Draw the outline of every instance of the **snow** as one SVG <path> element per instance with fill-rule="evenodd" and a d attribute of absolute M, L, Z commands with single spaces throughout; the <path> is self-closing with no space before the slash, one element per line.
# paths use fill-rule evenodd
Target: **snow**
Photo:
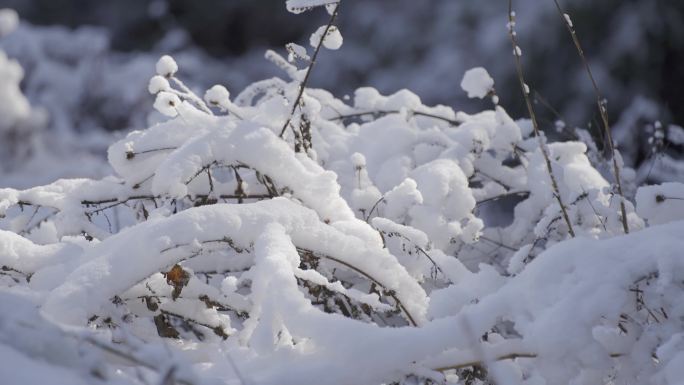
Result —
<path fill-rule="evenodd" d="M 571 18 L 569 17 L 571 16 L 566 13 L 564 13 L 563 16 L 567 25 L 571 28 L 573 28 L 573 24 Z"/>
<path fill-rule="evenodd" d="M 158 76 L 153 76 L 150 80 L 148 85 L 148 89 L 149 93 L 155 95 L 162 91 L 167 91 L 171 88 L 169 83 L 167 79 L 163 76 L 157 75 Z"/>
<path fill-rule="evenodd" d="M 224 86 L 220 85 L 215 85 L 206 92 L 204 97 L 205 101 L 211 105 L 226 105 L 229 100 L 230 94 L 228 90 Z"/>
<path fill-rule="evenodd" d="M 522 51 L 520 47 L 519 46 L 515 46 L 513 53 L 514 56 L 521 57 L 522 55 Z"/>
<path fill-rule="evenodd" d="M 302 59 L 300 60 L 310 61 L 311 59 L 308 54 L 306 48 L 300 45 L 293 43 L 287 43 L 286 47 L 288 51 L 288 62 L 292 62 L 296 59 Z"/>
<path fill-rule="evenodd" d="M 286 0 L 286 6 L 289 11 L 296 14 L 304 12 L 311 9 L 315 7 L 324 6 L 328 6 L 332 4 L 337 4 L 340 0 Z"/>
<path fill-rule="evenodd" d="M 323 39 L 323 46 L 328 49 L 332 50 L 336 50 L 341 47 L 343 42 L 343 38 L 339 30 L 336 26 L 329 26 L 325 25 L 318 28 L 311 36 L 309 42 L 312 47 L 317 47 L 321 43 L 321 39 Z"/>
<path fill-rule="evenodd" d="M 488 95 L 493 89 L 494 85 L 494 81 L 483 67 L 476 67 L 465 72 L 460 85 L 463 90 L 467 93 L 469 98 L 479 98 L 481 99 Z"/>
<path fill-rule="evenodd" d="M 160 76 L 164 76 L 162 77 L 168 78 L 172 77 L 178 70 L 178 66 L 175 60 L 171 56 L 167 55 L 162 55 L 159 59 L 156 64 L 156 73 Z"/>
<path fill-rule="evenodd" d="M 648 221 L 649 224 L 654 225 L 666 223 L 678 220 L 684 213 L 684 184 L 671 182 L 658 185 L 647 186 L 643 186 L 638 189 L 635 198 L 636 202 L 637 214 L 641 217 Z"/>
<path fill-rule="evenodd" d="M 671 125 L 669 126 L 668 127 L 667 136 L 668 140 L 669 140 L 674 143 L 679 145 L 684 144 L 684 128 L 681 127 L 676 125 Z"/>
<path fill-rule="evenodd" d="M 514 120 L 501 105 L 470 114 L 444 106 L 427 106 L 417 94 L 405 89 L 386 95 L 371 87 L 358 88 L 352 100 L 309 86 L 300 93 L 304 73 L 312 66 L 270 51 L 265 56 L 284 76 L 253 83 L 232 100 L 227 87 L 215 84 L 199 96 L 176 76 L 178 65 L 170 56 L 161 56 L 147 85 L 158 114 L 143 128 L 118 137 L 107 151 L 110 175 L 100 179 L 61 179 L 37 187 L 0 189 L 0 362 L 12 365 L 9 381 L 32 382 L 125 384 L 168 383 L 212 384 L 395 383 L 468 383 L 463 370 L 478 364 L 490 375 L 474 381 L 519 384 L 649 383 L 674 385 L 681 381 L 684 305 L 683 278 L 684 185 L 672 182 L 642 187 L 635 182 L 637 173 L 618 161 L 628 193 L 617 197 L 598 148 L 587 131 L 577 130 L 577 140 L 557 141 L 534 136 L 530 120 Z M 21 91 L 22 67 L 2 52 L 0 58 L 1 135 L 39 128 L 31 105 Z M 479 66 L 466 72 L 460 86 L 472 98 L 494 97 L 494 79 Z M 310 44 L 339 49 L 343 39 L 334 25 L 324 38 L 325 25 L 312 36 Z M 323 5 L 329 11 L 338 4 L 315 0 L 289 0 L 287 8 L 296 12 Z M 654 140 L 679 139 L 681 128 L 660 126 Z M 293 43 L 286 48 L 293 58 L 307 59 L 306 49 Z M 630 234 L 623 233 L 620 203 L 624 202 Z M 554 196 L 545 151 L 560 196 Z M 559 200 L 569 217 L 565 222 Z"/>
<path fill-rule="evenodd" d="M 161 91 L 157 93 L 154 105 L 154 108 L 161 113 L 167 116 L 171 117 L 175 117 L 178 113 L 178 107 L 180 106 L 181 102 L 180 98 L 176 95 L 170 92 L 165 91 Z"/>

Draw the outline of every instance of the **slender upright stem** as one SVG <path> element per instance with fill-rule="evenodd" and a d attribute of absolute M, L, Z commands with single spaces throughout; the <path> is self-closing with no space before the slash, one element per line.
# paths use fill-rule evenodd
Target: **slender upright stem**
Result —
<path fill-rule="evenodd" d="M 291 112 L 283 126 L 279 135 L 282 138 L 294 115 L 301 101 L 305 89 L 310 77 L 313 68 L 316 62 L 318 54 L 329 31 L 332 27 L 337 17 L 340 4 L 340 2 L 337 2 L 320 40 L 316 46 L 309 65 L 302 81 L 299 86 L 298 94 L 293 104 Z"/>
<path fill-rule="evenodd" d="M 613 170 L 615 178 L 617 189 L 620 196 L 620 207 L 621 211 L 623 228 L 625 233 L 629 233 L 629 229 L 628 225 L 620 174 L 620 169 L 616 157 L 614 142 L 612 136 L 608 118 L 607 109 L 605 100 L 602 96 L 600 90 L 594 77 L 591 69 L 573 25 L 569 17 L 562 9 L 558 0 L 553 0 L 560 16 L 564 22 L 568 31 L 572 38 L 573 42 L 582 61 L 589 78 L 591 82 L 597 99 L 597 103 L 604 129 L 606 141 L 612 158 Z"/>
<path fill-rule="evenodd" d="M 509 0 L 509 11 L 508 15 L 509 21 L 508 31 L 513 50 L 518 78 L 525 102 L 531 119 L 533 124 L 534 133 L 538 140 L 540 149 L 545 161 L 547 170 L 550 177 L 554 197 L 557 201 L 560 207 L 564 220 L 568 226 L 568 230 L 571 236 L 575 237 L 574 230 L 565 206 L 563 203 L 557 181 L 553 173 L 551 161 L 545 144 L 540 132 L 538 122 L 529 95 L 529 89 L 525 82 L 520 56 L 520 50 L 514 29 L 515 19 L 512 7 L 512 0 Z"/>

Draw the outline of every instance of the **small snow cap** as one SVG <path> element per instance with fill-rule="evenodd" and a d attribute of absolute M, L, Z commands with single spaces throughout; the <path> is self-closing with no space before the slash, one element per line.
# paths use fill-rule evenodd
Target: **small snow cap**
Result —
<path fill-rule="evenodd" d="M 208 89 L 205 93 L 204 98 L 207 103 L 214 106 L 221 106 L 225 104 L 229 100 L 230 94 L 228 90 L 224 86 L 220 85 L 215 85 Z"/>
<path fill-rule="evenodd" d="M 176 95 L 172 93 L 164 91 L 162 91 L 157 94 L 157 97 L 154 104 L 154 108 L 161 113 L 167 116 L 171 117 L 175 117 L 178 113 L 177 107 L 181 104 L 180 98 Z"/>
<path fill-rule="evenodd" d="M 178 70 L 178 66 L 176 62 L 172 57 L 168 55 L 164 55 L 157 61 L 156 66 L 156 71 L 158 75 L 168 78 L 174 75 Z"/>
<path fill-rule="evenodd" d="M 488 95 L 493 89 L 494 85 L 494 81 L 483 67 L 475 67 L 465 72 L 464 76 L 460 84 L 462 89 L 467 92 L 469 98 L 479 98 L 481 99 Z"/>
<path fill-rule="evenodd" d="M 158 75 L 154 75 L 150 80 L 148 87 L 149 92 L 154 95 L 162 91 L 167 91 L 170 89 L 170 85 L 168 81 L 165 77 Z"/>

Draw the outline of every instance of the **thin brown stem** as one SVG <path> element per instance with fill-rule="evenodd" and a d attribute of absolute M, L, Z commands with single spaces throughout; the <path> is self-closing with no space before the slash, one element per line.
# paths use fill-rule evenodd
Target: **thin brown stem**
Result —
<path fill-rule="evenodd" d="M 126 159 L 130 160 L 131 159 L 135 158 L 135 156 L 143 154 L 159 152 L 168 151 L 172 151 L 177 149 L 177 147 L 164 147 L 160 148 L 157 148 L 139 151 L 127 151 L 126 154 Z"/>
<path fill-rule="evenodd" d="M 476 206 L 478 206 L 491 202 L 509 197 L 514 196 L 520 196 L 522 197 L 529 196 L 529 192 L 527 191 L 516 191 L 512 192 L 508 192 L 495 196 L 488 198 L 486 198 L 476 202 Z"/>
<path fill-rule="evenodd" d="M 621 217 L 623 228 L 625 233 L 629 233 L 626 210 L 623 193 L 620 174 L 620 168 L 617 161 L 614 143 L 612 136 L 608 118 L 607 108 L 605 99 L 603 98 L 588 61 L 585 55 L 574 27 L 571 22 L 569 16 L 564 12 L 559 3 L 558 0 L 554 0 L 557 10 L 569 33 L 577 50 L 579 56 L 584 65 L 585 69 L 592 84 L 596 97 L 597 104 L 603 125 L 605 137 L 612 159 L 613 170 L 617 189 L 620 196 L 620 207 L 622 218 Z"/>
<path fill-rule="evenodd" d="M 371 217 L 373 212 L 377 209 L 378 205 L 384 200 L 384 196 L 381 196 L 374 204 L 370 209 L 366 217 L 364 218 L 365 222 L 367 222 L 368 223 Z"/>
<path fill-rule="evenodd" d="M 417 327 L 418 325 L 413 316 L 409 312 L 393 291 L 388 289 L 378 280 L 368 273 L 357 267 L 349 263 L 329 255 L 317 253 L 307 249 L 297 247 L 298 252 L 307 254 L 314 257 L 326 259 L 342 265 L 352 270 L 365 277 L 377 285 L 385 289 L 390 297 L 395 301 L 397 305 L 404 313 L 412 326 Z"/>
<path fill-rule="evenodd" d="M 544 140 L 540 134 L 539 126 L 535 112 L 529 96 L 529 88 L 525 82 L 522 65 L 520 57 L 520 50 L 514 29 L 515 21 L 512 4 L 513 0 L 509 0 L 509 11 L 508 15 L 509 21 L 508 33 L 513 49 L 517 75 L 523 95 L 533 126 L 535 136 L 538 140 L 540 149 L 545 161 L 547 170 L 551 181 L 553 195 L 559 204 L 562 215 L 568 227 L 568 231 L 572 237 L 576 236 L 566 208 L 563 203 L 557 181 L 553 173 L 552 164 Z"/>
<path fill-rule="evenodd" d="M 466 361 L 447 366 L 435 368 L 435 371 L 443 372 L 448 370 L 461 369 L 474 366 L 480 366 L 485 363 L 477 359 L 472 361 Z M 495 357 L 491 360 L 495 361 L 499 361 L 515 359 L 520 358 L 534 358 L 538 357 L 538 353 L 528 352 L 514 352 Z M 621 353 L 611 353 L 608 355 L 612 358 L 618 358 L 624 355 Z"/>
<path fill-rule="evenodd" d="M 317 45 L 311 58 L 311 61 L 308 67 L 303 80 L 300 84 L 297 96 L 294 102 L 290 113 L 280 132 L 279 137 L 282 138 L 293 118 L 297 108 L 300 104 L 307 84 L 309 80 L 312 70 L 315 65 L 320 50 L 329 31 L 332 27 L 337 17 L 340 4 L 340 2 L 337 2 L 320 40 Z"/>
<path fill-rule="evenodd" d="M 518 251 L 518 250 L 510 246 L 504 244 L 498 241 L 492 239 L 485 236 L 480 235 L 480 237 L 479 238 L 483 240 L 494 244 L 499 247 L 504 248 L 511 251 Z"/>
<path fill-rule="evenodd" d="M 356 118 L 369 115 L 379 116 L 383 116 L 391 114 L 397 114 L 401 112 L 398 110 L 376 110 L 374 111 L 368 111 L 342 115 L 342 114 L 335 117 L 329 120 L 342 120 Z M 458 126 L 462 123 L 456 120 L 441 116 L 425 112 L 417 111 L 410 111 L 409 114 L 426 117 L 446 122 L 453 126 Z"/>
<path fill-rule="evenodd" d="M 220 324 L 216 325 L 213 325 L 199 321 L 193 318 L 187 317 L 180 314 L 169 311 L 163 309 L 159 309 L 161 314 L 175 318 L 185 322 L 190 323 L 207 328 L 211 330 L 216 334 L 218 334 L 226 339 L 229 335 L 225 333 L 224 326 Z"/>
<path fill-rule="evenodd" d="M 450 284 L 453 283 L 450 279 L 436 262 L 423 248 L 418 245 L 405 235 L 398 232 L 392 232 L 388 233 L 381 230 L 377 230 L 384 235 L 395 235 L 403 239 L 411 244 L 415 247 L 416 251 L 426 257 L 432 264 L 436 271 L 442 274 Z"/>

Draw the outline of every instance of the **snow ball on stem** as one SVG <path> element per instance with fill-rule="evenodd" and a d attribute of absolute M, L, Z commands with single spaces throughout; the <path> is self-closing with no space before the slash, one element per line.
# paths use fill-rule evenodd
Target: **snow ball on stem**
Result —
<path fill-rule="evenodd" d="M 176 62 L 172 57 L 168 55 L 164 55 L 157 61 L 156 66 L 156 71 L 158 75 L 168 78 L 172 77 L 178 70 L 178 66 Z"/>
<path fill-rule="evenodd" d="M 149 92 L 154 95 L 162 91 L 170 91 L 170 85 L 168 81 L 165 77 L 158 75 L 154 75 L 150 80 L 148 87 Z"/>
<path fill-rule="evenodd" d="M 323 46 L 328 49 L 332 50 L 336 50 L 340 48 L 343 42 L 343 38 L 339 30 L 336 26 L 330 26 L 326 32 L 327 26 L 321 26 L 311 35 L 310 40 L 310 44 L 312 47 L 316 47 L 320 44 L 322 37 L 323 39 Z M 326 33 L 325 37 L 322 36 Z"/>
<path fill-rule="evenodd" d="M 469 98 L 478 98 L 482 99 L 493 91 L 494 81 L 483 67 L 475 67 L 465 72 L 464 76 L 460 84 L 462 89 L 467 92 Z"/>
<path fill-rule="evenodd" d="M 162 91 L 157 94 L 157 97 L 154 104 L 154 108 L 161 113 L 167 116 L 171 117 L 175 117 L 178 113 L 177 107 L 181 104 L 180 98 L 176 95 L 172 93 L 164 91 Z"/>
<path fill-rule="evenodd" d="M 215 85 L 209 89 L 205 92 L 204 99 L 207 103 L 213 106 L 217 106 L 222 107 L 228 104 L 230 95 L 229 91 L 225 87 L 221 85 Z"/>

